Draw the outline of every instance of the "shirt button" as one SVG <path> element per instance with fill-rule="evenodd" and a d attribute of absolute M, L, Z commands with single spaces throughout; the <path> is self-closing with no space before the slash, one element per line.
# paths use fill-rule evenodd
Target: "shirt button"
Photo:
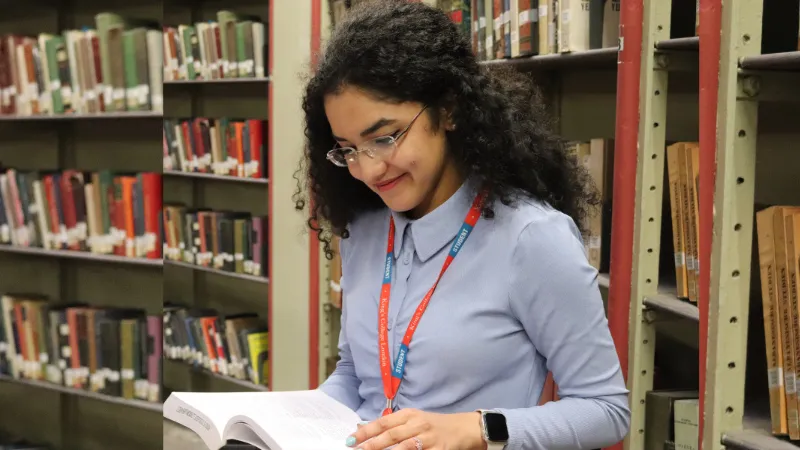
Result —
<path fill-rule="evenodd" d="M 406 254 L 403 261 L 404 264 L 407 265 L 410 263 L 410 255 L 408 254 Z"/>

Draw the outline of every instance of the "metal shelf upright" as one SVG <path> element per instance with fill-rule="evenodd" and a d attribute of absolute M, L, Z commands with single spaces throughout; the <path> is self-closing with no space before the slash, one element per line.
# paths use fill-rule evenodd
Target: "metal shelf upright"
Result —
<path fill-rule="evenodd" d="M 697 140 L 691 121 L 678 120 L 686 108 L 692 108 L 697 95 L 690 83 L 683 82 L 695 76 L 698 60 L 698 37 L 671 38 L 672 1 L 622 2 L 618 80 L 612 233 L 611 273 L 608 317 L 630 393 L 631 421 L 630 431 L 623 444 L 625 449 L 635 450 L 644 449 L 646 401 L 647 392 L 653 389 L 653 382 L 656 336 L 656 319 L 680 323 L 696 329 L 698 311 L 695 305 L 677 299 L 674 287 L 660 281 L 660 269 L 663 189 L 667 141 Z M 679 339 L 691 345 L 698 345 L 690 334 Z M 670 96 L 670 90 L 679 86 L 681 90 Z M 668 115 L 673 123 L 668 127 Z"/>

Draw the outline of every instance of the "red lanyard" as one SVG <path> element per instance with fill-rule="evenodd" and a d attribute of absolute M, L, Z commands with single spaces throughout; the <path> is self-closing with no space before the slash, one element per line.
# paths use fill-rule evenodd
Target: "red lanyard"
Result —
<path fill-rule="evenodd" d="M 412 337 L 423 314 L 440 280 L 465 243 L 481 214 L 481 209 L 486 196 L 486 192 L 481 192 L 476 197 L 454 241 L 435 282 L 416 309 L 404 336 L 393 367 L 390 364 L 390 352 L 388 342 L 388 314 L 392 275 L 395 229 L 394 218 L 390 216 L 388 239 L 383 283 L 381 289 L 379 309 L 379 355 L 384 392 L 387 400 L 382 416 L 392 413 L 392 403 L 396 395 L 403 377 L 407 354 Z"/>

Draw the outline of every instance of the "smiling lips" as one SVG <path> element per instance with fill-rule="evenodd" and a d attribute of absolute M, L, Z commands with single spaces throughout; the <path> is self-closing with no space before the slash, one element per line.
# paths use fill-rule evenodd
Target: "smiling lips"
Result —
<path fill-rule="evenodd" d="M 375 185 L 379 192 L 387 192 L 393 188 L 401 182 L 405 175 L 405 174 L 399 176 L 383 182 L 379 183 Z"/>

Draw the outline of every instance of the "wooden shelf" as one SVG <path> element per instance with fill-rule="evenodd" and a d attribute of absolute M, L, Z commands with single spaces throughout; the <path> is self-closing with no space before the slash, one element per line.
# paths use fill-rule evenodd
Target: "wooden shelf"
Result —
<path fill-rule="evenodd" d="M 114 255 L 96 254 L 88 252 L 65 250 L 51 250 L 35 247 L 24 247 L 5 245 L 0 245 L 0 252 L 30 255 L 42 257 L 47 257 L 71 259 L 76 259 L 112 263 L 157 267 L 161 267 L 163 263 L 162 259 L 153 259 L 126 257 Z"/>
<path fill-rule="evenodd" d="M 0 121 L 65 121 L 88 120 L 130 119 L 163 118 L 163 113 L 150 111 L 137 111 L 133 112 L 124 112 L 102 113 L 93 114 L 85 113 L 50 115 L 17 116 L 15 115 L 0 115 Z"/>
<path fill-rule="evenodd" d="M 208 85 L 231 84 L 243 84 L 266 83 L 270 81 L 270 77 L 246 77 L 244 78 L 233 78 L 213 79 L 207 80 L 203 79 L 197 80 L 171 80 L 162 82 L 165 85 Z"/>
<path fill-rule="evenodd" d="M 260 283 L 267 284 L 269 283 L 269 279 L 265 277 L 257 276 L 226 271 L 202 266 L 179 261 L 169 260 L 164 260 L 165 265 L 186 268 L 192 270 L 217 274 L 222 276 Z"/>
<path fill-rule="evenodd" d="M 178 365 L 185 369 L 194 373 L 200 373 L 211 378 L 222 380 L 229 383 L 234 384 L 243 388 L 254 391 L 269 391 L 267 386 L 255 384 L 249 381 L 243 380 L 217 373 L 215 373 L 202 367 L 198 367 L 181 360 L 168 359 L 164 359 L 164 361 L 172 365 Z"/>
<path fill-rule="evenodd" d="M 127 399 L 64 386 L 44 381 L 40 381 L 20 379 L 16 379 L 10 376 L 0 374 L 0 381 L 30 386 L 37 388 L 55 391 L 79 397 L 91 398 L 100 401 L 122 405 L 155 412 L 162 413 L 162 403 L 158 403 L 135 399 Z"/>
<path fill-rule="evenodd" d="M 742 69 L 764 71 L 800 71 L 800 51 L 795 51 L 791 52 L 785 52 L 781 53 L 765 54 L 743 58 L 739 64 Z"/>
<path fill-rule="evenodd" d="M 229 176 L 211 174 L 207 173 L 174 171 L 172 170 L 164 170 L 162 174 L 166 177 L 187 178 L 209 180 L 214 181 L 233 182 L 237 183 L 256 184 L 267 185 L 270 180 L 263 178 L 252 178 Z"/>
<path fill-rule="evenodd" d="M 651 309 L 666 313 L 698 323 L 699 323 L 699 310 L 697 306 L 685 300 L 678 298 L 675 294 L 674 287 L 670 292 L 669 288 L 660 289 L 658 295 L 644 298 L 644 304 Z"/>
<path fill-rule="evenodd" d="M 596 49 L 581 52 L 557 54 L 540 55 L 508 59 L 499 59 L 482 61 L 481 64 L 488 66 L 502 65 L 512 67 L 521 71 L 544 70 L 549 70 L 573 67 L 590 68 L 588 67 L 616 68 L 618 50 L 617 46 L 608 48 Z"/>

